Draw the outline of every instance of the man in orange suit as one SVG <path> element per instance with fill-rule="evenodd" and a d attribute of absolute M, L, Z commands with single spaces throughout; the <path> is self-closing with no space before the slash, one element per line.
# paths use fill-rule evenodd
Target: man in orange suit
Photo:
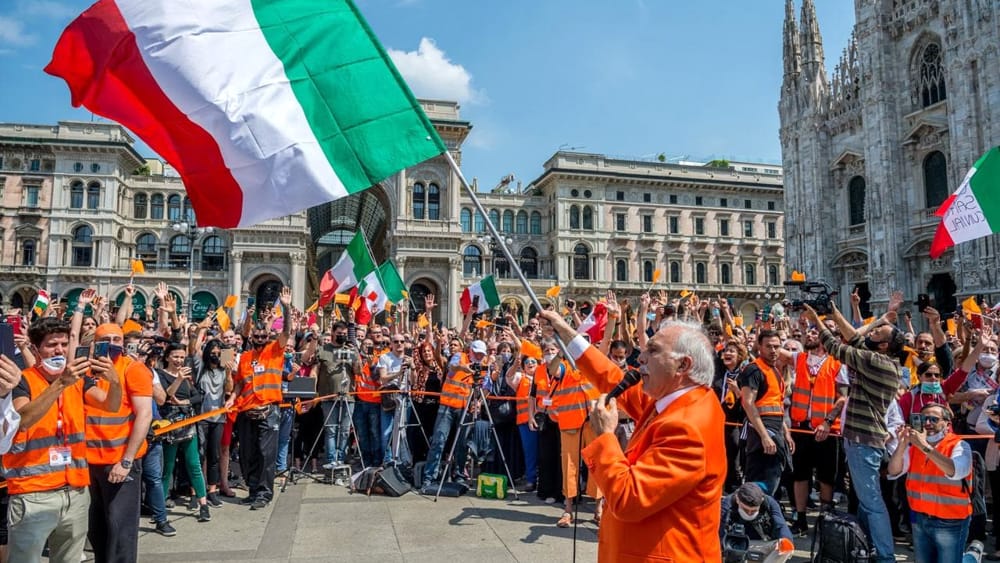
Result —
<path fill-rule="evenodd" d="M 726 465 L 723 411 L 711 388 L 714 372 L 714 357 L 711 345 L 698 325 L 673 321 L 666 324 L 649 341 L 639 358 L 641 381 L 605 407 L 603 394 L 590 417 L 597 438 L 581 452 L 590 474 L 607 497 L 599 534 L 599 561 L 626 563 L 662 559 L 680 561 L 721 561 L 721 548 L 718 533 Z M 607 393 L 624 377 L 617 365 L 575 332 L 556 312 L 541 312 L 567 346 L 579 369 L 602 393 Z M 619 418 L 619 407 L 637 422 L 634 433 L 624 452 L 614 434 Z"/>

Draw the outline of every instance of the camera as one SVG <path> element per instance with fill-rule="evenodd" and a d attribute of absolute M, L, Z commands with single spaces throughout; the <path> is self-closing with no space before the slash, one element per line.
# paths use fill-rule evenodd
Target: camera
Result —
<path fill-rule="evenodd" d="M 480 362 L 470 363 L 469 368 L 473 373 L 474 382 L 478 384 L 483 378 L 483 367 Z"/>
<path fill-rule="evenodd" d="M 750 541 L 743 524 L 737 523 L 732 523 L 727 531 L 723 545 L 723 561 L 726 563 L 740 563 L 744 561 L 749 550 L 750 546 Z"/>
<path fill-rule="evenodd" d="M 790 289 L 797 288 L 799 292 L 798 299 L 791 299 L 789 308 L 793 311 L 802 311 L 806 305 L 810 306 L 820 315 L 824 315 L 832 313 L 833 308 L 832 303 L 832 297 L 838 293 L 831 285 L 824 281 L 820 280 L 816 281 L 785 281 L 784 285 Z"/>

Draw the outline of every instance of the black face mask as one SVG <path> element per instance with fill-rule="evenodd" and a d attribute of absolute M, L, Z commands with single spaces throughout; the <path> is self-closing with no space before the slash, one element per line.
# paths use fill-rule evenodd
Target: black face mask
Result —
<path fill-rule="evenodd" d="M 334 338 L 334 342 L 339 346 L 340 346 L 344 345 L 347 341 L 347 335 L 337 334 Z"/>
<path fill-rule="evenodd" d="M 218 364 L 220 361 L 220 356 L 213 354 L 209 356 L 209 361 L 214 364 Z"/>
<path fill-rule="evenodd" d="M 117 361 L 120 356 L 124 353 L 124 347 L 117 345 L 109 345 L 108 350 L 110 359 L 113 362 Z"/>

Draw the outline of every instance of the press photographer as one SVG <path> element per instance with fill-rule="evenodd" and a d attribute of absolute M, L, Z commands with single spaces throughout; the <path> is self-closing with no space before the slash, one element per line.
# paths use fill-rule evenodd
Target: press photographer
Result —
<path fill-rule="evenodd" d="M 732 494 L 722 497 L 721 520 L 719 534 L 725 561 L 743 561 L 753 542 L 769 542 L 783 538 L 791 540 L 792 535 L 779 504 L 774 498 L 764 494 L 761 488 L 755 483 L 744 483 Z"/>

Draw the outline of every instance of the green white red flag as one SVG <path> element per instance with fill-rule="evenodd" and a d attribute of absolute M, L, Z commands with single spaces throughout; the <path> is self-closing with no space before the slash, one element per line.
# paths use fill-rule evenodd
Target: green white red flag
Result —
<path fill-rule="evenodd" d="M 405 286 L 398 272 L 393 264 L 388 261 L 382 264 L 375 270 L 368 274 L 364 279 L 358 293 L 364 297 L 364 305 L 370 313 L 374 315 L 386 309 L 387 304 L 396 303 L 404 299 Z"/>
<path fill-rule="evenodd" d="M 33 311 L 36 316 L 40 316 L 44 314 L 48 308 L 50 303 L 49 293 L 44 289 L 40 289 L 33 306 Z"/>
<path fill-rule="evenodd" d="M 948 249 L 958 244 L 1000 232 L 1000 147 L 994 147 L 977 160 L 957 190 L 945 200 L 935 214 L 942 218 L 931 245 L 930 256 L 935 259 Z"/>
<path fill-rule="evenodd" d="M 125 125 L 180 172 L 200 224 L 227 228 L 248 226 L 290 214 L 364 190 L 402 169 L 443 153 L 447 149 L 352 0 L 99 0 L 65 29 L 45 71 L 68 82 L 73 104 Z"/>
<path fill-rule="evenodd" d="M 472 285 L 464 289 L 460 299 L 460 305 L 463 314 L 466 314 L 476 304 L 475 313 L 481 313 L 500 305 L 500 299 L 495 284 L 493 276 L 491 275 Z"/>
<path fill-rule="evenodd" d="M 319 306 L 321 307 L 332 301 L 336 293 L 343 293 L 359 285 L 368 275 L 376 270 L 375 264 L 362 230 L 358 230 L 349 244 L 332 268 L 326 272 L 320 282 L 320 293 Z"/>

